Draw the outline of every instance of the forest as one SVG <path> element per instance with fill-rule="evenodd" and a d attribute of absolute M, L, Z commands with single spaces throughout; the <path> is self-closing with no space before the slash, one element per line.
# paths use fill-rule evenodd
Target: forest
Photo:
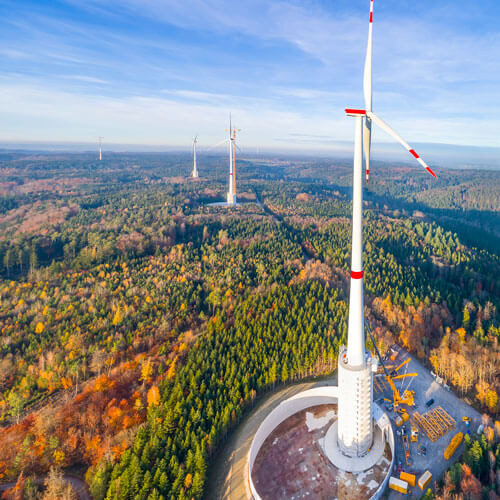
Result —
<path fill-rule="evenodd" d="M 225 159 L 215 155 L 200 158 L 200 181 L 187 180 L 190 157 L 180 154 L 111 154 L 99 163 L 92 154 L 1 154 L 0 160 L 0 480 L 13 485 L 7 498 L 61 498 L 64 473 L 84 478 L 94 499 L 199 499 L 205 496 L 209 465 L 256 398 L 278 386 L 334 372 L 339 346 L 345 341 L 350 253 L 350 162 L 272 157 L 241 159 L 238 172 L 240 205 L 232 209 L 209 205 L 225 196 Z M 500 331 L 500 262 L 499 247 L 500 173 L 442 170 L 436 184 L 403 165 L 377 172 L 366 191 L 364 238 L 366 312 L 381 352 L 397 341 L 450 384 L 455 392 L 485 414 L 485 431 L 480 440 L 471 440 L 462 459 L 447 472 L 436 494 L 443 498 L 495 498 L 499 495 Z"/>

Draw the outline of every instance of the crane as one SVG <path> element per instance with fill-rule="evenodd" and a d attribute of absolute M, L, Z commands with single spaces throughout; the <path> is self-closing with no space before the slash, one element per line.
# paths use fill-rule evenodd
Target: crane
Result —
<path fill-rule="evenodd" d="M 389 373 L 387 370 L 382 357 L 379 351 L 374 338 L 368 321 L 366 321 L 367 329 L 375 349 L 377 355 L 380 361 L 384 371 L 386 379 L 393 393 L 393 400 L 392 402 L 395 412 L 399 405 L 405 404 L 409 406 L 415 406 L 415 392 L 410 390 L 407 388 L 401 394 L 394 383 L 394 380 L 401 380 L 403 379 L 417 376 L 417 373 L 412 373 L 398 374 L 399 370 L 409 363 L 412 360 L 409 357 L 405 360 L 397 367 Z"/>

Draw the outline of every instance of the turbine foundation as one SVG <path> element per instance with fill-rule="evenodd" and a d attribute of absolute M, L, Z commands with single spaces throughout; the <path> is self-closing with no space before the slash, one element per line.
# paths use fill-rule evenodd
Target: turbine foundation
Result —
<path fill-rule="evenodd" d="M 373 416 L 372 412 L 373 388 L 372 370 L 374 365 L 370 357 L 366 355 L 366 361 L 363 365 L 356 367 L 349 365 L 345 348 L 340 352 L 338 365 L 339 397 L 338 445 L 342 453 L 349 457 L 361 457 L 366 454 L 373 444 Z"/>

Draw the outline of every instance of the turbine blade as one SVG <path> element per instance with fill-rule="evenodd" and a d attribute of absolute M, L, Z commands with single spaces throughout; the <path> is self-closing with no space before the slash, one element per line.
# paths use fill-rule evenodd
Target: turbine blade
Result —
<path fill-rule="evenodd" d="M 365 108 L 367 112 L 371 112 L 372 108 L 372 55 L 373 33 L 373 0 L 370 0 L 370 9 L 369 26 L 367 46 L 363 79 L 363 87 L 365 103 Z M 369 183 L 370 154 L 371 146 L 371 120 L 367 115 L 364 122 L 363 141 L 366 170 L 366 182 Z"/>
<path fill-rule="evenodd" d="M 365 102 L 365 107 L 366 111 L 372 111 L 372 51 L 373 29 L 373 0 L 370 0 L 370 11 L 369 26 L 367 48 L 366 54 L 364 71 L 363 86 Z"/>
<path fill-rule="evenodd" d="M 231 139 L 226 138 L 218 143 L 207 148 L 207 151 L 211 149 L 213 149 L 224 144 L 230 140 Z"/>
<path fill-rule="evenodd" d="M 386 123 L 380 118 L 372 112 L 368 113 L 367 111 L 367 116 L 373 120 L 376 124 L 390 135 L 395 139 L 408 150 L 408 151 L 433 177 L 437 178 L 436 174 L 431 170 L 429 166 L 425 163 L 410 145 L 396 132 Z"/>
<path fill-rule="evenodd" d="M 370 119 L 366 117 L 364 122 L 363 141 L 364 153 L 365 157 L 366 173 L 366 181 L 368 184 L 369 180 L 370 156 L 371 144 L 371 133 L 372 123 Z"/>

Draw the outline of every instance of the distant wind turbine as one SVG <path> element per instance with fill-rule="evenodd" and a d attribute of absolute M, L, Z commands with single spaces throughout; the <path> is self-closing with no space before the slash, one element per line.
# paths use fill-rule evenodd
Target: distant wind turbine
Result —
<path fill-rule="evenodd" d="M 198 178 L 199 176 L 197 166 L 196 148 L 197 140 L 197 135 L 196 135 L 193 140 L 193 163 L 192 178 Z"/>
<path fill-rule="evenodd" d="M 229 187 L 227 195 L 227 203 L 233 205 L 237 204 L 236 187 L 236 181 L 235 174 L 236 166 L 235 162 L 236 154 L 235 156 L 236 144 L 236 132 L 241 130 L 232 126 L 232 119 L 230 113 L 229 143 L 229 154 L 230 160 L 229 164 L 230 168 L 229 177 Z"/>
<path fill-rule="evenodd" d="M 102 160 L 102 139 L 105 137 L 100 136 L 98 137 L 99 147 L 99 160 Z"/>

